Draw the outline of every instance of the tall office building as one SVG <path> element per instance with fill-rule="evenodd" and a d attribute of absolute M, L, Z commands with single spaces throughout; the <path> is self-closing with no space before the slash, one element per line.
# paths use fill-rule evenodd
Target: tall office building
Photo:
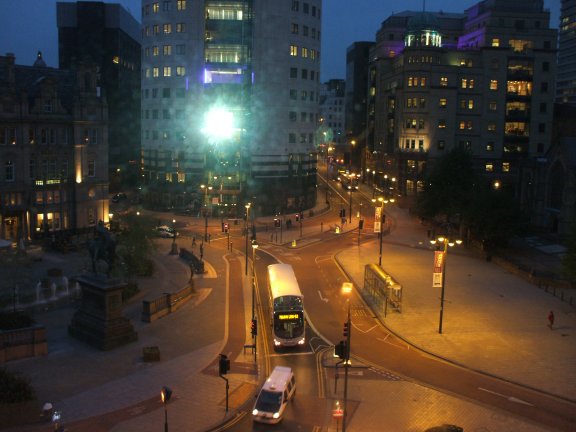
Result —
<path fill-rule="evenodd" d="M 81 64 L 95 64 L 99 70 L 98 87 L 107 100 L 109 111 L 109 177 L 111 190 L 117 190 L 122 183 L 136 185 L 139 174 L 140 140 L 140 25 L 136 19 L 119 4 L 109 4 L 101 2 L 81 1 L 74 3 L 57 2 L 57 16 L 59 51 L 59 68 L 64 69 L 75 69 Z"/>
<path fill-rule="evenodd" d="M 576 105 L 576 0 L 562 0 L 561 4 L 559 37 L 558 56 L 557 89 L 557 103 L 567 103 L 572 105 Z"/>
<path fill-rule="evenodd" d="M 366 168 L 371 165 L 370 162 L 372 153 L 365 144 L 371 141 L 368 131 L 367 124 L 367 118 L 368 72 L 369 54 L 374 42 L 355 42 L 347 48 L 346 57 L 346 83 L 345 106 L 345 133 L 346 139 L 350 142 L 354 141 L 356 143 L 352 157 L 353 165 L 357 168 Z"/>
<path fill-rule="evenodd" d="M 241 216 L 248 201 L 256 213 L 282 213 L 308 208 L 316 203 L 316 153 L 314 136 L 318 123 L 321 23 L 321 0 L 272 2 L 268 0 L 208 0 L 201 2 L 186 0 L 159 1 L 143 0 L 142 114 L 143 176 L 147 201 L 158 206 L 190 205 L 210 216 Z"/>
<path fill-rule="evenodd" d="M 374 149 L 381 154 L 380 165 L 396 177 L 400 193 L 406 197 L 415 196 L 422 187 L 426 167 L 456 146 L 470 149 L 476 169 L 492 186 L 512 190 L 527 209 L 537 205 L 535 198 L 540 161 L 550 147 L 555 84 L 557 31 L 549 27 L 549 12 L 543 9 L 543 1 L 485 0 L 467 9 L 464 14 L 412 12 L 394 16 L 383 23 L 373 56 L 372 86 L 369 113 L 374 112 Z M 405 32 L 397 32 L 399 19 L 405 22 Z"/>

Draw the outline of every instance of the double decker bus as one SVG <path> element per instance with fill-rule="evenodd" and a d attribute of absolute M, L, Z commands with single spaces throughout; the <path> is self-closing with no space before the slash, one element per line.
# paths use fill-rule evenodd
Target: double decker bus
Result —
<path fill-rule="evenodd" d="M 268 266 L 268 281 L 270 293 L 270 309 L 272 314 L 273 334 L 274 347 L 303 345 L 305 342 L 305 330 L 303 297 L 293 270 L 292 266 L 288 264 L 273 264 Z"/>

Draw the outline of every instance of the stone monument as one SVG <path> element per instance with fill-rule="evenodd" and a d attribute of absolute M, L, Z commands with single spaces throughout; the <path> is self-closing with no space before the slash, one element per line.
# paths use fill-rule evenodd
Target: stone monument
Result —
<path fill-rule="evenodd" d="M 129 319 L 123 316 L 123 307 L 122 292 L 127 283 L 110 277 L 113 257 L 94 254 L 91 248 L 90 253 L 93 260 L 93 274 L 87 273 L 76 278 L 81 288 L 82 297 L 80 306 L 74 315 L 68 328 L 70 335 L 91 345 L 102 350 L 109 350 L 137 340 L 138 336 Z M 93 241 L 110 241 L 110 237 L 105 234 L 103 224 L 99 224 L 96 232 L 98 237 Z M 107 266 L 106 274 L 99 274 L 97 271 L 99 259 L 105 259 Z M 115 244 L 112 246 L 106 246 L 106 250 L 115 250 Z M 96 251 L 101 246 L 97 244 Z M 94 247 L 92 242 L 90 247 Z"/>

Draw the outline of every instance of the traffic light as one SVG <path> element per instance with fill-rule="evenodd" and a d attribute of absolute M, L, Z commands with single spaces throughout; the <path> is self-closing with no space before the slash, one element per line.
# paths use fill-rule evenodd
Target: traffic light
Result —
<path fill-rule="evenodd" d="M 363 229 L 364 221 L 365 220 L 361 219 L 359 221 L 359 229 L 361 230 Z"/>
<path fill-rule="evenodd" d="M 220 354 L 219 365 L 219 375 L 225 375 L 230 369 L 230 361 L 225 354 Z"/>
<path fill-rule="evenodd" d="M 304 216 L 302 212 L 300 212 L 299 216 L 301 221 L 304 219 Z"/>
<path fill-rule="evenodd" d="M 257 321 L 256 319 L 252 319 L 251 324 L 251 332 L 252 336 L 257 336 L 258 331 L 257 326 Z"/>
<path fill-rule="evenodd" d="M 300 215 L 298 212 L 295 216 L 296 221 L 298 222 L 300 219 Z"/>
<path fill-rule="evenodd" d="M 274 220 L 274 226 L 276 227 L 280 227 L 281 222 L 280 219 L 276 218 Z"/>
<path fill-rule="evenodd" d="M 169 388 L 165 386 L 163 386 L 161 392 L 161 398 L 163 403 L 166 404 L 170 399 L 172 394 L 172 390 Z"/>
<path fill-rule="evenodd" d="M 340 212 L 340 216 L 341 218 L 345 218 L 346 216 L 346 209 L 341 209 Z"/>
<path fill-rule="evenodd" d="M 228 223 L 224 223 L 223 226 L 223 232 L 228 233 L 229 231 L 229 225 Z"/>
<path fill-rule="evenodd" d="M 345 359 L 346 355 L 346 342 L 344 341 L 340 341 L 339 343 L 335 345 L 334 349 L 335 353 L 335 355 L 341 359 Z"/>
<path fill-rule="evenodd" d="M 349 322 L 345 322 L 343 328 L 343 336 L 346 338 L 348 338 L 349 334 Z"/>

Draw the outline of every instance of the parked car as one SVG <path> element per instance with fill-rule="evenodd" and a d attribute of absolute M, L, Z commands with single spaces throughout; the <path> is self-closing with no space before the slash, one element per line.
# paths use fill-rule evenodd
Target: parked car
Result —
<path fill-rule="evenodd" d="M 119 193 L 115 193 L 117 194 L 113 195 L 112 199 L 111 199 L 113 203 L 119 203 L 119 202 L 127 200 L 128 197 L 127 197 L 126 193 L 121 192 Z"/>
<path fill-rule="evenodd" d="M 179 235 L 174 229 L 174 228 L 164 225 L 160 226 L 155 227 L 155 230 L 160 237 L 167 238 L 172 238 Z"/>

